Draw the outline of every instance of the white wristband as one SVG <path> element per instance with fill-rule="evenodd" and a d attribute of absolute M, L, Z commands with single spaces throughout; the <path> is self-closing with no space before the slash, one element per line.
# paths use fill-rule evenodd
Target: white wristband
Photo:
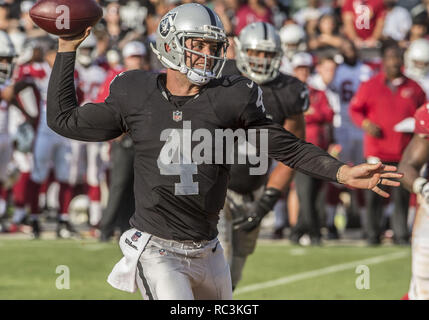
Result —
<path fill-rule="evenodd" d="M 423 187 L 428 181 L 428 180 L 422 177 L 418 177 L 418 178 L 414 180 L 412 188 L 413 192 L 416 194 L 420 193 Z"/>

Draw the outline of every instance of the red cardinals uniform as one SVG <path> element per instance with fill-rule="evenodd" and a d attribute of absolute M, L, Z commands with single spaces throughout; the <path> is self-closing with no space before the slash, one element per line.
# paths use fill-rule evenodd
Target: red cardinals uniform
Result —
<path fill-rule="evenodd" d="M 366 158 L 371 157 L 376 157 L 380 159 L 384 162 L 399 162 L 403 151 L 411 139 L 411 134 L 408 134 L 394 131 L 394 126 L 403 120 L 414 115 L 416 109 L 424 103 L 426 99 L 426 95 L 419 85 L 414 81 L 404 76 L 395 82 L 393 88 L 388 87 L 385 73 L 381 73 L 361 85 L 350 105 L 350 114 L 353 121 L 358 127 L 362 127 L 362 123 L 364 119 L 368 119 L 375 124 L 381 129 L 381 137 L 375 137 L 365 134 L 364 141 L 364 154 Z"/>

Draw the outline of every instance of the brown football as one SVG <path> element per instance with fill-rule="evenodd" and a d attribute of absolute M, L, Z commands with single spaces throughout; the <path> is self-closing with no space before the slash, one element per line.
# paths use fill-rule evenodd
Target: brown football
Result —
<path fill-rule="evenodd" d="M 83 32 L 87 27 L 95 25 L 101 18 L 103 14 L 102 8 L 97 3 L 95 0 L 39 0 L 30 10 L 30 16 L 36 25 L 51 34 L 67 37 L 76 35 Z"/>

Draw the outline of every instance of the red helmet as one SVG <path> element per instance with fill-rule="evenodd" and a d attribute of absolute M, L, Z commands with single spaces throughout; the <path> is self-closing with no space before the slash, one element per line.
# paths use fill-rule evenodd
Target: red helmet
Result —
<path fill-rule="evenodd" d="M 426 104 L 420 107 L 416 112 L 414 116 L 415 120 L 415 127 L 414 132 L 418 134 L 422 134 L 429 135 L 429 103 L 426 103 Z"/>

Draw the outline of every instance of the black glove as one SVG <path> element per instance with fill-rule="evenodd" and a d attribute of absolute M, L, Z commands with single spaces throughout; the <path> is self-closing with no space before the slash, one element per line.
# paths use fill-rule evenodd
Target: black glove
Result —
<path fill-rule="evenodd" d="M 240 229 L 249 232 L 253 230 L 258 227 L 261 222 L 263 218 L 274 206 L 277 201 L 280 197 L 282 192 L 277 189 L 273 188 L 269 188 L 264 191 L 262 197 L 258 200 L 254 201 L 250 203 L 246 203 L 242 205 L 237 205 L 230 201 L 231 209 L 233 217 L 233 227 L 235 231 Z"/>

